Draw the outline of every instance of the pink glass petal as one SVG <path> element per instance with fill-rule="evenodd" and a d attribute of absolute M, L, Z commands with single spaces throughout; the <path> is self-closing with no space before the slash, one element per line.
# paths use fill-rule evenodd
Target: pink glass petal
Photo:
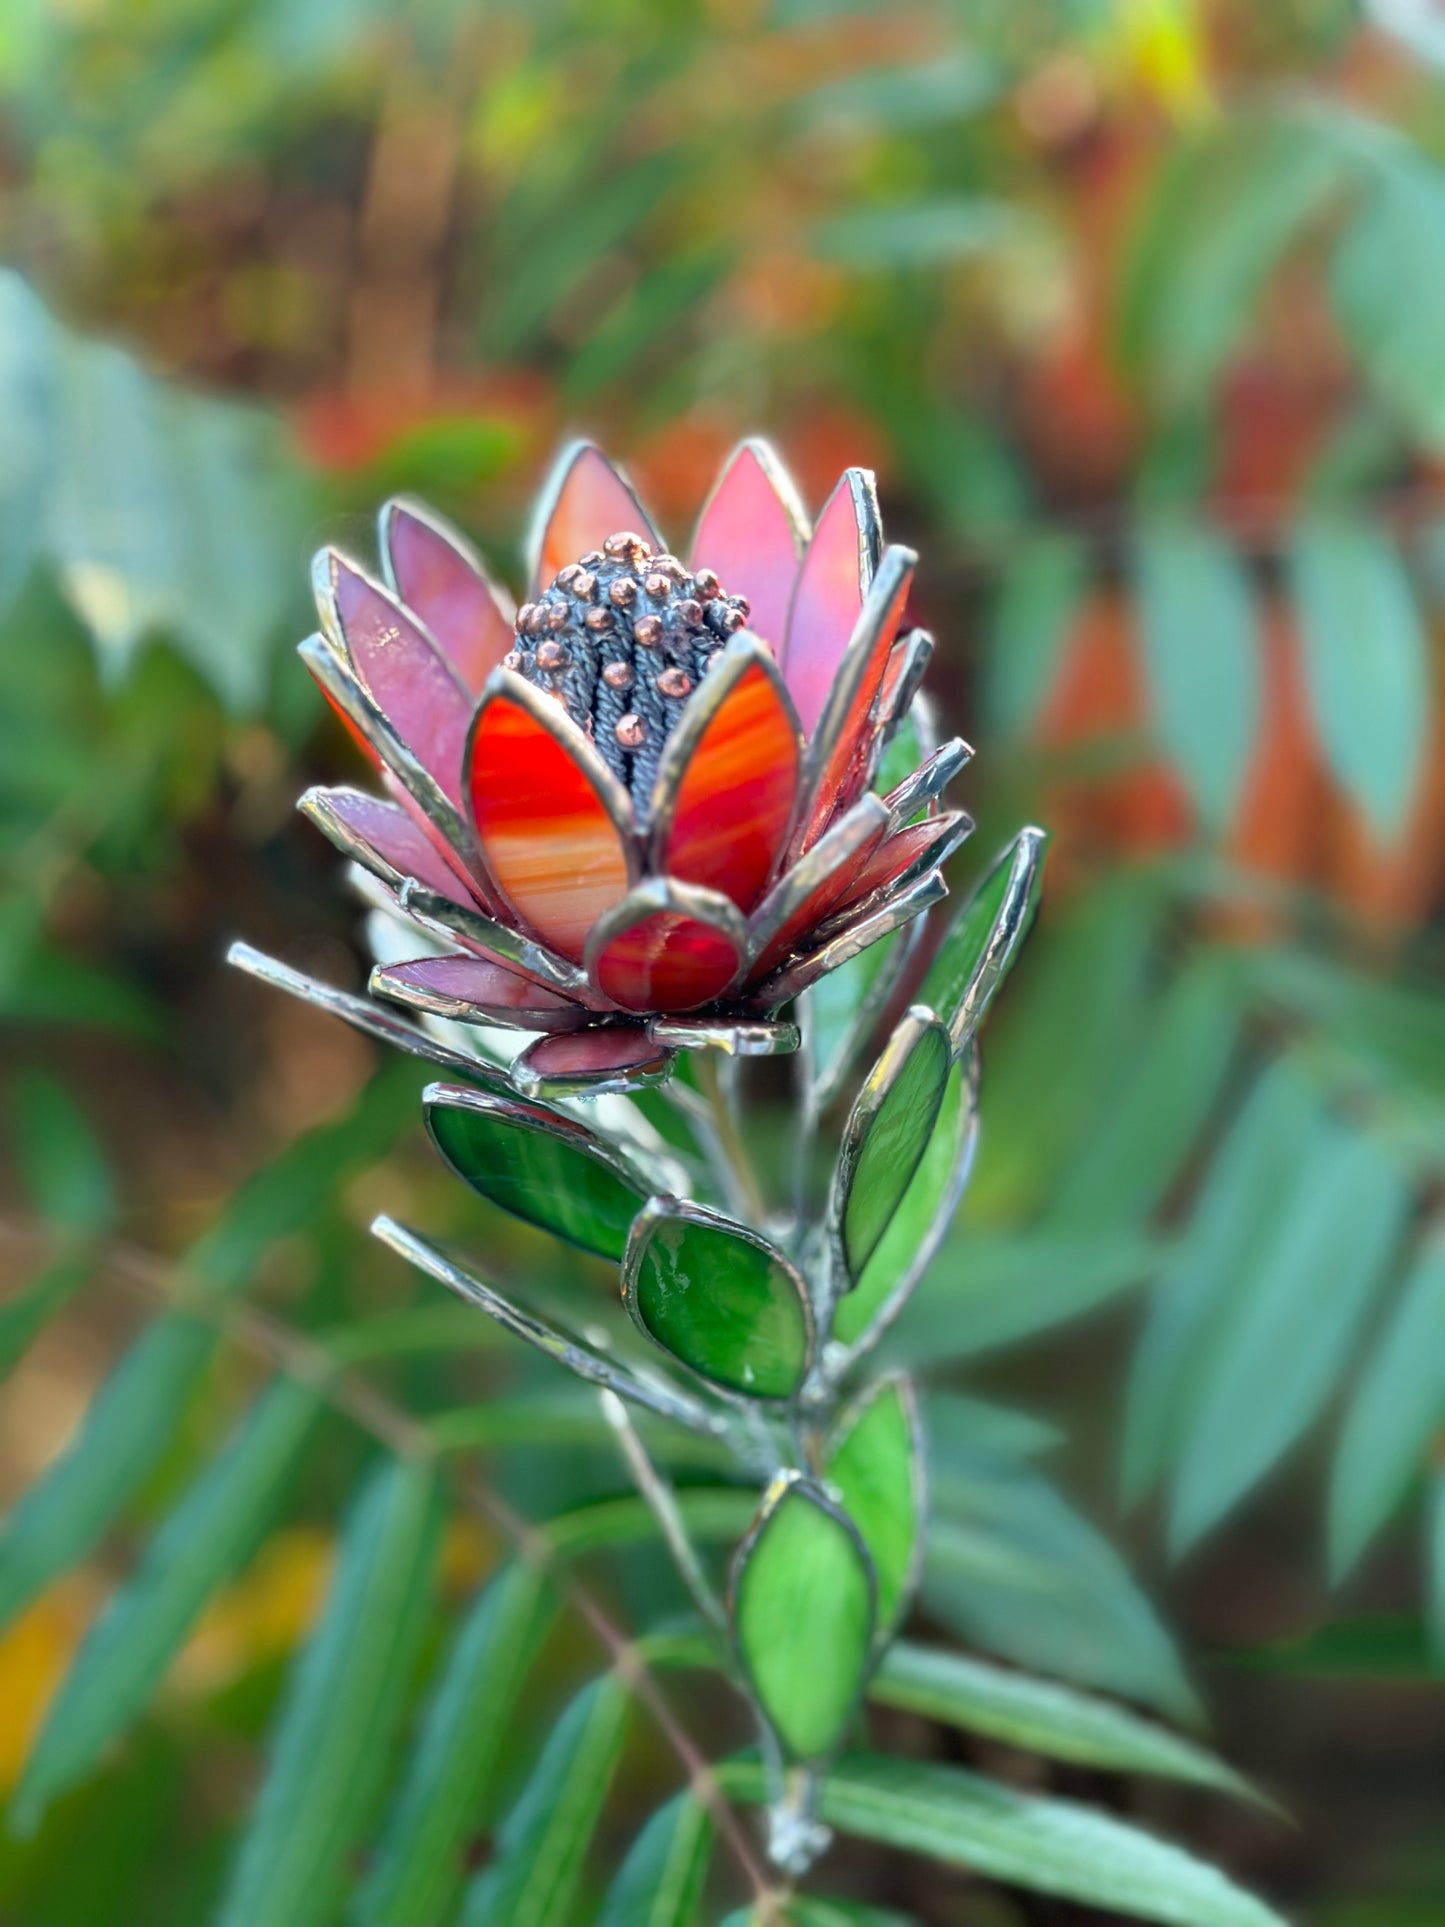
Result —
<path fill-rule="evenodd" d="M 633 883 L 636 860 L 627 827 L 628 799 L 559 705 L 505 669 L 494 672 L 472 730 L 468 784 L 472 819 L 489 878 L 543 941 L 568 959 L 579 959 L 595 920 L 624 896 Z"/>
<path fill-rule="evenodd" d="M 413 611 L 449 660 L 468 690 L 478 694 L 487 676 L 512 646 L 514 613 L 508 597 L 489 580 L 479 560 L 454 530 L 400 501 L 392 501 L 382 512 L 381 535 L 388 579 L 401 602 Z"/>
<path fill-rule="evenodd" d="M 531 1046 L 513 1066 L 513 1077 L 519 1087 L 531 1093 L 549 1085 L 586 1089 L 587 1085 L 656 1076 L 666 1069 L 674 1053 L 648 1037 L 645 1031 L 635 1026 L 615 1025 L 544 1037 Z"/>
<path fill-rule="evenodd" d="M 318 588 L 325 620 L 328 601 L 356 671 L 404 743 L 452 802 L 460 804 L 462 755 L 473 706 L 472 699 L 440 651 L 390 593 L 333 550 L 318 558 Z"/>
<path fill-rule="evenodd" d="M 712 568 L 727 593 L 744 596 L 750 605 L 749 630 L 771 644 L 781 657 L 791 599 L 807 531 L 806 520 L 790 479 L 765 443 L 748 440 L 732 455 L 701 515 L 692 548 L 692 566 Z"/>
<path fill-rule="evenodd" d="M 637 1012 L 685 1011 L 707 1004 L 723 994 L 735 979 L 741 959 L 737 946 L 726 931 L 675 910 L 659 909 L 610 939 L 595 958 L 590 972 L 594 986 L 621 1008 Z"/>
<path fill-rule="evenodd" d="M 808 787 L 795 847 L 804 851 L 814 843 L 838 810 L 851 802 L 851 779 L 872 724 L 872 713 L 911 588 L 915 558 L 912 551 L 891 546 L 881 564 L 858 619 L 808 752 Z"/>
<path fill-rule="evenodd" d="M 743 912 L 750 910 L 766 885 L 791 824 L 797 796 L 801 746 L 796 720 L 774 664 L 756 646 L 729 644 L 730 659 L 715 667 L 685 712 L 672 742 L 687 759 L 674 789 L 672 757 L 664 755 L 654 814 L 653 862 L 660 872 L 726 893 Z M 731 687 L 717 700 L 713 677 L 726 677 Z M 706 719 L 693 742 L 690 713 Z"/>
<path fill-rule="evenodd" d="M 786 681 L 805 732 L 811 736 L 824 709 L 835 676 L 860 613 L 880 551 L 879 521 L 872 474 L 864 469 L 848 469 L 825 505 L 801 565 L 789 612 L 783 662 Z"/>
<path fill-rule="evenodd" d="M 562 995 L 497 961 L 462 954 L 423 958 L 380 968 L 372 973 L 371 989 L 407 1006 L 461 1022 L 547 1030 L 573 1028 L 588 1021 L 591 1013 Z"/>
<path fill-rule="evenodd" d="M 300 807 L 348 854 L 379 875 L 378 864 L 399 878 L 411 877 L 440 893 L 464 901 L 472 893 L 458 869 L 453 869 L 419 820 L 401 805 L 351 788 L 318 789 L 307 792 Z M 368 851 L 376 861 L 367 863 Z"/>
<path fill-rule="evenodd" d="M 600 548 L 607 536 L 625 531 L 635 532 L 656 549 L 663 546 L 632 489 L 593 444 L 577 443 L 562 454 L 542 498 L 540 527 L 534 532 L 532 581 L 534 588 L 550 583 L 561 568 Z"/>

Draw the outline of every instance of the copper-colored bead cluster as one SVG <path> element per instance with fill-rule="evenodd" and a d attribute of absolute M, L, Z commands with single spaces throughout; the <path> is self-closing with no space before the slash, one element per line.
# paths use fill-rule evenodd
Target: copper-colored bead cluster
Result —
<path fill-rule="evenodd" d="M 727 637 L 746 626 L 749 607 L 744 599 L 727 595 L 712 570 L 690 571 L 676 555 L 654 552 L 644 537 L 622 530 L 557 572 L 551 584 L 517 612 L 516 645 L 505 664 L 559 700 L 588 733 L 609 767 L 633 789 L 635 799 L 645 811 L 658 756 L 685 702 L 710 669 Z"/>

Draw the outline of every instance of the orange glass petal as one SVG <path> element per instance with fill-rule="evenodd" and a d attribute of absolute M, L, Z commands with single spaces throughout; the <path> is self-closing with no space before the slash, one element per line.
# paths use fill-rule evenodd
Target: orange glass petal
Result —
<path fill-rule="evenodd" d="M 635 532 L 659 550 L 662 545 L 631 488 L 596 448 L 584 443 L 568 458 L 541 529 L 537 550 L 534 585 L 550 583 L 560 569 L 599 547 L 609 535 L 625 531 Z"/>
<path fill-rule="evenodd" d="M 847 470 L 822 511 L 799 572 L 789 614 L 783 664 L 786 683 L 805 732 L 810 736 L 822 715 L 833 682 L 861 609 L 877 554 L 876 512 L 872 512 L 872 482 L 864 471 Z"/>
<path fill-rule="evenodd" d="M 401 601 L 413 610 L 454 666 L 469 691 L 478 693 L 490 672 L 513 645 L 513 618 L 474 560 L 448 532 L 399 503 L 392 503 L 384 515 L 382 529 L 390 579 Z"/>
<path fill-rule="evenodd" d="M 559 707 L 551 729 L 505 689 L 485 697 L 474 730 L 468 779 L 473 820 L 486 869 L 508 901 L 546 943 L 566 958 L 580 960 L 588 933 L 597 918 L 625 895 L 632 881 L 626 844 L 591 775 L 563 738 L 563 732 L 577 734 Z"/>
<path fill-rule="evenodd" d="M 797 513 L 786 503 L 764 459 L 751 444 L 743 444 L 728 463 L 700 519 L 692 550 L 692 566 L 712 568 L 728 593 L 745 597 L 750 605 L 749 629 L 782 653 L 789 607 L 799 567 L 801 530 Z"/>
<path fill-rule="evenodd" d="M 908 826 L 886 839 L 865 862 L 836 908 L 841 912 L 863 903 L 875 892 L 890 887 L 900 887 L 945 860 L 960 840 L 964 819 L 960 813 L 951 813 Z"/>
<path fill-rule="evenodd" d="M 659 868 L 666 874 L 726 893 L 745 912 L 751 909 L 765 887 L 791 823 L 797 792 L 801 750 L 795 723 L 772 671 L 755 661 L 743 673 L 699 738 L 680 782 L 669 821 L 660 828 Z"/>
<path fill-rule="evenodd" d="M 887 836 L 887 818 L 880 805 L 872 827 L 861 837 L 840 835 L 835 856 L 824 867 L 820 879 L 781 924 L 750 968 L 750 979 L 755 981 L 779 967 L 810 933 L 849 895 L 861 869 L 869 864 Z"/>
<path fill-rule="evenodd" d="M 736 946 L 723 930 L 674 910 L 658 910 L 612 938 L 599 953 L 592 968 L 592 979 L 602 993 L 623 1009 L 640 1012 L 684 1011 L 706 1004 L 727 991 L 741 962 Z"/>

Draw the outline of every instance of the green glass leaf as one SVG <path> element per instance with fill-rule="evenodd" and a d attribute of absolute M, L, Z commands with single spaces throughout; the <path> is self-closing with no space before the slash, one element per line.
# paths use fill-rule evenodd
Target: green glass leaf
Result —
<path fill-rule="evenodd" d="M 508 1565 L 489 1582 L 463 1620 L 439 1666 L 437 1684 L 425 1710 L 404 1779 L 382 1827 L 374 1862 L 353 1909 L 354 1927 L 411 1927 L 448 1918 L 464 1878 L 466 1840 L 477 1826 L 500 1767 L 506 1763 L 509 1721 L 524 1679 L 552 1619 L 543 1579 L 535 1568 Z"/>
<path fill-rule="evenodd" d="M 387 1768 L 430 1605 L 441 1518 L 434 1468 L 416 1461 L 388 1460 L 372 1475 L 346 1522 L 340 1556 L 320 1623 L 293 1669 L 275 1730 L 270 1769 L 249 1821 L 218 1921 L 220 1927 L 296 1927 L 331 1916 L 352 1852 L 363 1834 Z"/>
<path fill-rule="evenodd" d="M 927 1856 L 1013 1886 L 1075 1900 L 1104 1911 L 1180 1927 L 1284 1927 L 1280 1916 L 1217 1870 L 1155 1835 L 1072 1800 L 1033 1796 L 956 1766 L 859 1753 L 842 1756 L 830 1769 L 820 1793 L 819 1818 L 837 1831 Z M 767 1797 L 766 1775 L 755 1762 L 729 1762 L 718 1770 L 719 1782 L 732 1797 L 759 1802 Z"/>
<path fill-rule="evenodd" d="M 880 1381 L 840 1420 L 827 1448 L 826 1477 L 858 1531 L 874 1565 L 877 1587 L 877 1627 L 882 1636 L 896 1623 L 915 1581 L 922 1546 L 924 1453 L 918 1409 L 910 1381 L 897 1375 Z"/>
<path fill-rule="evenodd" d="M 1437 1239 L 1423 1251 L 1404 1286 L 1397 1305 L 1360 1381 L 1342 1435 L 1331 1489 L 1329 1522 L 1332 1572 L 1337 1583 L 1349 1571 L 1415 1475 L 1428 1461 L 1430 1444 L 1445 1418 L 1445 1241 Z"/>
<path fill-rule="evenodd" d="M 934 1128 L 914 1175 L 855 1288 L 840 1299 L 833 1314 L 833 1338 L 854 1347 L 877 1336 L 917 1283 L 947 1229 L 964 1183 L 975 1134 L 976 1114 L 971 1066 L 967 1059 L 951 1069 Z"/>
<path fill-rule="evenodd" d="M 581 1248 L 618 1262 L 623 1256 L 632 1219 L 647 1193 L 644 1185 L 617 1153 L 582 1125 L 544 1106 L 452 1085 L 435 1084 L 423 1094 L 427 1127 L 442 1156 L 467 1183 L 500 1208 Z"/>
<path fill-rule="evenodd" d="M 570 1918 L 585 1854 L 599 1818 L 626 1736 L 629 1692 L 615 1674 L 592 1681 L 569 1704 L 550 1736 L 531 1777 L 498 1833 L 494 1861 L 471 1885 L 462 1910 L 460 1927 L 551 1927 Z"/>
<path fill-rule="evenodd" d="M 734 1557 L 730 1609 L 739 1656 L 763 1710 L 786 1752 L 801 1761 L 824 1757 L 839 1743 L 854 1713 L 865 1681 L 875 1619 L 875 1581 L 861 1540 L 853 1524 L 799 1473 L 784 1473 L 770 1487 L 754 1526 Z"/>
<path fill-rule="evenodd" d="M 698 1927 L 701 1900 L 713 1846 L 713 1825 L 709 1815 L 690 1794 L 682 1792 L 656 1811 L 638 1836 L 605 1897 L 596 1927 Z"/>
<path fill-rule="evenodd" d="M 899 1641 L 886 1652 L 868 1689 L 870 1700 L 912 1712 L 1055 1759 L 1122 1772 L 1159 1775 L 1258 1799 L 1246 1781 L 1215 1754 L 1118 1704 L 974 1657 Z"/>
<path fill-rule="evenodd" d="M 277 1509 L 319 1409 L 319 1394 L 311 1387 L 280 1379 L 263 1394 L 238 1432 L 192 1486 L 154 1536 L 137 1571 L 93 1627 L 63 1685 L 29 1760 L 11 1812 L 18 1827 L 28 1831 L 52 1800 L 80 1781 L 92 1768 L 107 1745 L 143 1707 L 210 1596 L 244 1561 Z"/>
<path fill-rule="evenodd" d="M 914 1006 L 905 1014 L 861 1088 L 845 1126 L 828 1209 L 832 1231 L 840 1246 L 848 1282 L 856 1284 L 878 1247 L 910 1185 L 933 1133 L 949 1078 L 952 1060 L 949 1032 L 924 1006 Z"/>
<path fill-rule="evenodd" d="M 807 1371 L 812 1353 L 812 1313 L 804 1282 L 783 1253 L 759 1235 L 707 1207 L 673 1199 L 654 1198 L 636 1220 L 623 1262 L 622 1289 L 629 1312 L 649 1338 L 708 1381 L 757 1398 L 784 1399 L 796 1392 Z"/>
<path fill-rule="evenodd" d="M 956 1052 L 961 1050 L 981 1022 L 1019 950 L 1036 909 L 1047 839 L 1041 829 L 1025 828 L 958 911 L 926 975 L 917 1000 L 948 1022 Z"/>

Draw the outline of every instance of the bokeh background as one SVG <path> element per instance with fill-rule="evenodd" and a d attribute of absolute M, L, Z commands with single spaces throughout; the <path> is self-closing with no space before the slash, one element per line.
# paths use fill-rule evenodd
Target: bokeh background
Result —
<path fill-rule="evenodd" d="M 959 788 L 980 829 L 956 862 L 961 890 L 1024 820 L 1054 833 L 1041 920 L 987 1037 L 983 1156 L 959 1225 L 896 1343 L 935 1371 L 939 1437 L 960 1439 L 955 1515 L 939 1526 L 925 1611 L 951 1636 L 1177 1714 L 1198 1694 L 1222 1749 L 1294 1818 L 1068 1774 L 1061 1784 L 1161 1821 L 1300 1917 L 1330 1927 L 1426 1927 L 1445 1918 L 1445 1262 L 1436 1223 L 1445 1142 L 1440 655 L 1445 609 L 1445 16 L 1427 0 L 987 0 L 854 6 L 831 0 L 416 0 L 10 0 L 0 36 L 0 1004 L 7 1158 L 0 1218 L 0 1499 L 53 1479 L 90 1403 L 196 1250 L 289 1332 L 420 1308 L 433 1322 L 372 1346 L 377 1377 L 410 1411 L 467 1413 L 506 1390 L 516 1427 L 455 1426 L 534 1513 L 617 1488 L 617 1466 L 525 1423 L 526 1367 L 451 1326 L 363 1229 L 380 1208 L 481 1237 L 545 1299 L 576 1267 L 451 1187 L 416 1141 L 413 1079 L 353 1036 L 222 968 L 237 933 L 336 983 L 359 982 L 358 911 L 293 797 L 357 766 L 297 662 L 310 550 L 329 539 L 367 549 L 375 504 L 410 489 L 458 520 L 513 579 L 530 496 L 561 438 L 582 428 L 620 458 L 680 542 L 722 456 L 744 432 L 774 437 L 816 508 L 844 463 L 876 467 L 889 534 L 921 549 L 918 616 L 937 633 L 936 701 L 979 753 Z M 340 1420 L 317 1441 L 283 1517 L 187 1640 L 153 1703 L 33 1834 L 0 1841 L 0 1919 L 30 1926 L 204 1920 L 255 1783 L 269 1710 L 326 1582 L 337 1509 L 368 1443 Z M 125 1490 L 79 1508 L 66 1545 L 18 1572 L 0 1560 L 0 1794 L 10 1788 L 86 1624 L 267 1369 L 241 1329 L 173 1411 L 131 1413 Z M 1098 1918 L 850 1850 L 856 1892 L 977 1927 Z M 458 1524 L 446 1539 L 441 1602 L 464 1596 L 496 1555 L 484 1532 Z M 965 1756 L 1027 1780 L 1039 1767 L 954 1737 Z"/>

